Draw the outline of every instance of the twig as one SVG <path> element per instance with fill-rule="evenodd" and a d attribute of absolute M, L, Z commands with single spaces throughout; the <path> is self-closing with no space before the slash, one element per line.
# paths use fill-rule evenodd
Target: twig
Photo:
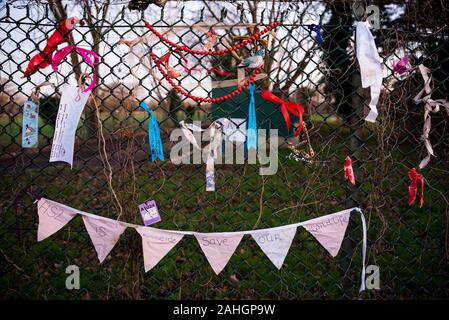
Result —
<path fill-rule="evenodd" d="M 112 179 L 113 171 L 110 163 L 108 159 L 106 148 L 106 143 L 104 135 L 102 122 L 100 116 L 99 108 L 97 103 L 95 97 L 91 97 L 95 106 L 96 110 L 96 114 L 98 122 L 99 128 L 99 139 L 100 137 L 103 144 L 102 149 L 101 147 L 100 138 L 98 143 L 100 154 L 101 159 L 103 163 L 103 168 L 108 181 L 108 185 L 119 210 L 119 214 L 117 218 L 119 220 L 123 212 L 123 209 L 114 189 L 112 183 Z M 105 171 L 105 162 L 107 164 L 109 171 L 108 175 Z M 103 151 L 103 155 L 101 155 L 101 151 Z M 102 159 L 104 155 L 104 160 Z"/>

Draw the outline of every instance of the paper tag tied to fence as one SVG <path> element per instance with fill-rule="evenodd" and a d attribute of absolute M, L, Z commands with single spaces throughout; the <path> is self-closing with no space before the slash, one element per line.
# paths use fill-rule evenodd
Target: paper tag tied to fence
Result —
<path fill-rule="evenodd" d="M 157 223 L 161 221 L 161 218 L 155 201 L 153 200 L 147 200 L 147 201 L 139 205 L 139 210 L 143 220 L 145 226 L 146 226 Z"/>
<path fill-rule="evenodd" d="M 348 224 L 350 215 L 350 211 L 345 211 L 338 214 L 335 214 L 329 217 L 325 216 L 321 218 L 315 219 L 311 222 L 307 222 L 303 224 L 303 227 L 326 249 L 332 257 L 337 256 L 341 246 Z"/>
<path fill-rule="evenodd" d="M 56 121 L 50 158 L 50 162 L 61 161 L 65 162 L 73 166 L 73 155 L 76 130 L 83 110 L 89 96 L 90 92 L 82 92 L 82 90 L 75 86 L 71 85 L 66 85 L 62 92 Z"/>
<path fill-rule="evenodd" d="M 39 106 L 29 98 L 24 104 L 23 110 L 22 131 L 22 148 L 32 148 L 38 146 L 38 118 Z"/>

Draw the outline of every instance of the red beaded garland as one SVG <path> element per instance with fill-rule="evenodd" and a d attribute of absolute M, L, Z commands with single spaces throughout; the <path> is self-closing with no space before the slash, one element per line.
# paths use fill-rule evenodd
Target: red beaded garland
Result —
<path fill-rule="evenodd" d="M 280 24 L 280 21 L 276 21 L 272 23 L 263 30 L 253 35 L 244 41 L 232 47 L 215 51 L 207 51 L 193 50 L 183 45 L 178 45 L 166 38 L 147 22 L 145 21 L 146 26 L 161 40 L 167 43 L 174 48 L 173 50 L 178 52 L 181 51 L 185 51 L 192 54 L 205 55 L 220 55 L 237 50 L 258 38 Z M 230 93 L 224 96 L 216 98 L 207 98 L 195 96 L 187 92 L 174 82 L 171 78 L 167 76 L 158 59 L 152 51 L 150 51 L 150 56 L 165 79 L 170 83 L 173 88 L 183 95 L 196 101 L 211 103 L 217 102 L 221 102 L 234 96 L 242 92 L 256 77 L 258 73 L 262 70 L 262 66 L 254 70 L 251 76 L 247 79 L 243 85 Z"/>
<path fill-rule="evenodd" d="M 188 48 L 184 45 L 180 45 L 176 44 L 165 37 L 156 30 L 152 25 L 145 21 L 145 25 L 162 41 L 166 42 L 171 46 L 175 48 L 176 51 L 184 51 L 188 52 L 192 54 L 205 55 L 220 55 L 234 51 L 244 46 L 258 38 L 259 38 L 264 34 L 268 32 L 275 27 L 280 24 L 280 21 L 276 21 L 267 26 L 266 28 L 259 32 L 253 35 L 249 38 L 242 42 L 232 47 L 221 50 L 215 51 L 205 51 L 195 50 Z"/>

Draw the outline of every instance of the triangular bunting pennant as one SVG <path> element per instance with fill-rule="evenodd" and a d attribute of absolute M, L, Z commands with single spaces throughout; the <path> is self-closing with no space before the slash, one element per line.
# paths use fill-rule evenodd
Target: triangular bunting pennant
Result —
<path fill-rule="evenodd" d="M 244 234 L 245 233 L 237 233 L 230 235 L 226 235 L 215 233 L 196 233 L 195 236 L 199 243 L 204 253 L 212 268 L 217 275 L 222 271 L 228 262 L 235 251 L 241 240 Z"/>
<path fill-rule="evenodd" d="M 331 217 L 326 216 L 322 218 L 313 219 L 309 222 L 304 223 L 303 226 L 308 232 L 312 234 L 319 243 L 330 253 L 332 257 L 335 257 L 338 253 L 342 243 L 346 230 L 349 221 L 350 211 L 346 210 L 339 214 L 332 215 Z"/>
<path fill-rule="evenodd" d="M 120 237 L 120 236 L 125 230 L 127 226 L 122 223 L 116 220 L 101 218 L 94 218 L 89 216 L 83 215 L 83 221 L 91 239 L 97 253 L 98 258 L 101 264 L 113 248 Z"/>
<path fill-rule="evenodd" d="M 182 239 L 184 235 L 180 233 L 170 232 L 162 230 L 152 228 L 144 227 L 139 227 L 135 229 L 142 236 L 142 243 L 144 258 L 144 262 L 145 272 L 150 270 L 159 263 L 160 260 Z"/>
<path fill-rule="evenodd" d="M 41 241 L 45 239 L 61 229 L 71 220 L 76 216 L 77 212 L 75 209 L 66 206 L 53 201 L 42 198 L 38 201 L 38 209 L 39 221 L 38 230 L 37 241 Z"/>
<path fill-rule="evenodd" d="M 297 227 L 281 229 L 269 229 L 259 232 L 255 232 L 251 234 L 253 238 L 262 250 L 277 268 L 280 269 L 281 268 L 291 246 L 293 240 L 295 236 Z"/>

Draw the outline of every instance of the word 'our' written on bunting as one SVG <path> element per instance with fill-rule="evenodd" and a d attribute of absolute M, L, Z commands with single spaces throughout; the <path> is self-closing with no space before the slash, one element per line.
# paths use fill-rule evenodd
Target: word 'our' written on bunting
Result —
<path fill-rule="evenodd" d="M 224 269 L 240 243 L 244 235 L 251 235 L 262 250 L 278 269 L 281 268 L 294 239 L 298 226 L 302 226 L 306 230 L 334 257 L 338 254 L 344 237 L 351 213 L 359 213 L 361 218 L 363 235 L 362 254 L 362 280 L 361 291 L 365 289 L 366 226 L 364 215 L 359 208 L 352 208 L 306 221 L 267 229 L 214 233 L 203 233 L 191 231 L 171 230 L 164 230 L 127 223 L 83 212 L 41 197 L 38 202 L 39 225 L 38 230 L 38 241 L 44 240 L 62 228 L 78 214 L 82 217 L 101 264 L 111 251 L 124 231 L 128 227 L 135 229 L 141 235 L 145 272 L 149 271 L 156 266 L 165 255 L 187 234 L 195 237 L 213 270 L 217 275 Z"/>

